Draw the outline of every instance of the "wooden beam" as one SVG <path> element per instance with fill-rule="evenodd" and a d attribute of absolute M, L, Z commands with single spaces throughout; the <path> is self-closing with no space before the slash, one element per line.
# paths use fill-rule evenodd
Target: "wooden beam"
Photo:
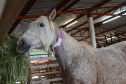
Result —
<path fill-rule="evenodd" d="M 31 0 L 33 1 L 30 0 L 29 2 L 23 10 L 19 15 L 20 16 L 24 16 L 29 10 L 36 1 L 37 0 Z M 8 34 L 11 34 L 15 28 L 16 28 L 19 23 L 20 23 L 21 19 L 17 20 L 13 23 L 13 25 L 12 26 L 8 32 Z"/>
<path fill-rule="evenodd" d="M 37 68 L 50 67 L 55 67 L 60 65 L 58 64 L 47 64 L 49 65 L 46 64 L 44 65 L 32 66 L 31 65 L 31 69 L 33 68 Z"/>
<path fill-rule="evenodd" d="M 100 16 L 108 15 L 109 17 L 109 15 L 113 16 L 117 16 L 119 14 L 114 14 L 102 13 L 91 13 L 89 14 L 96 15 L 102 15 Z M 86 15 L 90 13 L 87 12 L 71 12 L 69 13 L 78 14 L 82 14 Z M 122 16 L 126 16 L 124 15 L 119 15 Z"/>
<path fill-rule="evenodd" d="M 69 9 L 80 1 L 81 0 L 76 0 L 64 9 L 61 11 L 65 11 Z"/>
<path fill-rule="evenodd" d="M 50 13 L 43 13 L 43 14 L 24 15 L 24 16 L 18 16 L 18 17 L 16 17 L 16 19 L 28 19 L 28 18 L 36 18 L 43 15 L 43 16 L 48 16 Z M 67 10 L 68 11 L 58 12 L 56 13 L 56 15 L 61 15 L 62 14 L 70 13 L 76 11 L 76 10 Z M 122 7 L 122 6 L 126 6 L 126 5 L 122 5 L 122 6 L 114 6 L 114 7 Z M 111 6 L 107 6 L 107 8 L 111 7 Z M 90 12 L 85 12 L 86 14 Z M 105 15 L 105 14 L 108 14 L 105 12 L 105 13 L 103 13 Z M 94 7 L 94 9 L 97 9 L 97 7 L 96 8 Z M 86 10 L 87 8 L 82 10 Z M 99 15 L 99 13 L 95 13 Z M 101 7 L 98 7 L 98 8 L 101 8 Z M 103 7 L 106 8 L 106 7 Z M 78 9 L 77 9 L 78 10 Z M 108 13 L 109 13 L 109 12 Z"/>
<path fill-rule="evenodd" d="M 89 28 L 90 27 L 86 27 L 84 28 L 80 28 L 82 29 L 78 28 L 81 29 L 71 34 L 72 35 L 74 35 L 84 30 L 88 30 Z M 94 26 L 102 25 L 102 23 L 95 23 Z M 84 24 L 82 24 L 76 27 L 80 27 Z M 83 23 L 86 24 L 88 22 Z"/>
<path fill-rule="evenodd" d="M 49 60 L 56 59 L 54 56 L 52 57 L 40 57 L 30 58 L 31 61 L 38 60 Z"/>
<path fill-rule="evenodd" d="M 61 11 L 65 11 L 69 9 L 81 0 L 76 0 L 64 9 Z M 61 15 L 57 15 L 55 19 L 60 16 Z"/>
<path fill-rule="evenodd" d="M 105 21 L 115 17 L 123 14 L 124 13 L 126 13 L 126 11 L 122 12 L 118 14 L 115 16 L 109 18 L 105 20 L 100 22 L 101 23 Z M 113 29 L 106 30 L 109 31 L 111 31 L 117 28 L 113 28 Z M 89 36 L 83 39 L 80 40 L 83 40 L 89 38 Z M 101 34 L 101 33 L 97 33 L 99 34 L 95 34 L 97 35 Z M 99 24 L 97 27 L 100 26 Z M 116 27 L 119 28 L 121 27 Z M 104 32 L 103 33 L 104 33 L 107 31 Z M 97 23 L 96 22 L 96 24 L 97 24 Z"/>
<path fill-rule="evenodd" d="M 58 11 L 64 6 L 72 0 L 64 0 L 66 1 L 62 0 L 64 1 L 56 7 L 56 11 Z"/>
<path fill-rule="evenodd" d="M 83 31 L 81 30 L 86 30 L 87 31 L 89 27 L 84 27 L 86 28 L 83 28 L 74 33 L 71 34 L 71 36 L 75 35 L 77 33 Z"/>
<path fill-rule="evenodd" d="M 43 71 L 48 69 L 48 67 L 44 68 L 35 68 L 31 69 L 31 73 L 36 72 L 34 71 L 39 72 L 41 69 Z M 57 66 L 57 70 L 60 71 L 61 70 L 61 66 Z M 56 69 L 56 67 L 52 67 L 52 69 Z"/>
<path fill-rule="evenodd" d="M 0 42 L 2 39 L 6 34 L 9 28 L 13 22 L 13 21 L 15 18 L 18 12 L 20 11 L 26 0 L 7 0 L 7 2 L 6 3 L 3 11 L 0 19 Z"/>
<path fill-rule="evenodd" d="M 105 1 L 104 1 L 101 3 L 97 5 L 92 7 L 92 8 L 87 8 L 89 9 L 85 12 L 89 12 L 87 13 L 94 11 L 95 9 L 94 8 L 98 8 L 111 1 L 112 0 L 107 0 Z M 82 14 L 78 16 L 78 17 L 64 25 L 61 27 L 63 28 L 77 20 L 81 18 L 87 14 L 84 15 Z M 79 10 L 83 11 L 80 9 L 81 10 L 78 9 L 74 11 L 81 11 Z"/>
<path fill-rule="evenodd" d="M 42 16 L 47 16 L 51 13 L 42 13 L 44 14 L 40 14 L 28 15 L 23 16 L 19 16 L 15 19 L 22 19 L 35 18 Z M 57 12 L 56 15 L 59 15 L 69 13 L 77 13 L 84 14 L 88 14 L 88 12 L 74 12 L 68 11 L 64 11 L 62 12 Z M 89 14 L 100 15 L 102 16 L 103 15 L 108 15 L 117 16 L 119 14 L 114 14 L 100 13 L 91 13 Z M 126 16 L 126 15 L 119 15 L 122 16 Z M 68 29 L 67 33 L 69 31 Z M 81 25 L 83 25 L 82 23 Z M 75 30 L 74 28 L 73 30 Z M 85 24 L 85 23 L 84 22 L 84 24 Z M 79 24 L 79 26 L 80 26 L 80 25 Z M 77 29 L 77 28 L 76 27 L 76 29 Z"/>
<path fill-rule="evenodd" d="M 61 71 L 52 71 L 54 72 L 50 72 L 38 73 L 30 74 L 33 76 L 40 76 L 44 75 L 57 74 L 61 74 L 63 72 Z"/>
<path fill-rule="evenodd" d="M 28 54 L 28 65 L 29 63 L 28 68 L 28 79 L 27 83 L 30 84 L 31 80 L 32 82 L 31 70 L 31 63 L 29 53 Z"/>
<path fill-rule="evenodd" d="M 116 10 L 122 6 L 120 5 L 125 5 L 126 3 L 123 3 L 118 6 L 116 6 L 109 10 L 103 13 L 109 13 L 115 10 Z M 85 22 L 75 27 L 70 30 L 67 31 L 68 34 L 69 32 L 78 28 L 88 23 L 88 21 Z M 99 18 L 103 16 L 102 15 L 98 15 L 100 16 L 96 16 L 96 17 L 92 19 L 95 20 Z M 107 8 L 107 7 L 106 6 L 106 8 Z M 78 33 L 78 32 L 77 31 L 77 33 Z"/>
<path fill-rule="evenodd" d="M 49 82 L 58 81 L 62 80 L 62 78 L 56 78 L 52 79 L 45 80 L 37 81 L 32 81 L 33 84 L 45 83 Z"/>
<path fill-rule="evenodd" d="M 124 33 L 124 31 L 117 30 L 115 29 L 111 29 L 115 31 Z M 100 28 L 105 29 L 109 29 L 111 28 L 101 27 L 97 27 Z"/>
<path fill-rule="evenodd" d="M 114 29 L 118 29 L 122 27 L 126 26 L 126 24 L 119 26 L 118 27 L 107 30 L 96 34 L 96 36 L 102 34 L 113 30 Z M 80 41 L 84 40 L 90 37 L 88 36 L 85 38 L 78 41 Z"/>

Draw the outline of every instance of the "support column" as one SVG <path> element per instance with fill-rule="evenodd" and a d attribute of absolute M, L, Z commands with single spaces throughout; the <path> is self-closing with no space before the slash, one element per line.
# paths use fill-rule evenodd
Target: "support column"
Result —
<path fill-rule="evenodd" d="M 96 45 L 95 32 L 93 20 L 92 14 L 88 14 L 88 18 L 89 26 L 90 33 L 91 43 L 92 47 L 96 48 Z"/>

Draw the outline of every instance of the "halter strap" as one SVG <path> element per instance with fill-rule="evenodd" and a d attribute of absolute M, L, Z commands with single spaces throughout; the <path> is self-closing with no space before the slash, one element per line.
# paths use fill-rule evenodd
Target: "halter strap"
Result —
<path fill-rule="evenodd" d="M 49 24 L 49 25 L 51 29 L 52 32 L 53 30 L 53 29 L 51 25 L 51 22 L 49 21 L 48 20 Z"/>
<path fill-rule="evenodd" d="M 33 36 L 40 40 L 40 41 L 43 46 L 43 43 L 41 39 L 37 36 L 33 34 L 27 32 L 25 33 Z"/>

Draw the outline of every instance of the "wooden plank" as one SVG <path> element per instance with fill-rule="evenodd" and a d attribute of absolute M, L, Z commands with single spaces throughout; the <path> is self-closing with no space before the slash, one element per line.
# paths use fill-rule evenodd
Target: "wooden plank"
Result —
<path fill-rule="evenodd" d="M 9 29 L 10 25 L 14 22 L 13 21 L 15 18 L 18 12 L 20 11 L 26 0 L 7 0 L 7 1 L 4 7 L 0 20 L 0 42 L 2 39 L 6 34 Z"/>
<path fill-rule="evenodd" d="M 40 68 L 51 67 L 55 67 L 60 65 L 58 64 L 50 64 L 48 65 L 47 64 L 43 65 L 33 66 L 31 66 L 31 70 L 33 68 Z"/>
<path fill-rule="evenodd" d="M 76 11 L 88 10 L 89 9 L 89 10 L 96 9 L 107 8 L 109 8 L 113 7 L 111 8 L 116 7 L 126 6 L 126 5 L 121 5 L 119 6 L 114 6 L 100 7 L 88 8 L 82 9 L 69 10 L 61 12 L 57 12 L 56 15 L 59 15 L 69 13 Z M 31 15 L 19 16 L 15 18 L 17 19 L 22 19 L 35 18 L 42 16 L 47 16 L 51 13 L 44 13 L 42 14 L 35 14 Z M 105 15 L 106 14 L 108 13 L 101 13 Z M 85 12 L 87 14 L 90 12 Z M 120 15 L 122 16 L 126 16 L 126 15 Z M 94 13 L 97 14 L 99 15 L 99 13 Z M 116 15 L 118 14 L 114 14 L 112 15 Z"/>
<path fill-rule="evenodd" d="M 48 67 L 46 68 L 33 68 L 31 69 L 31 73 L 38 72 L 40 72 L 41 69 L 43 72 L 48 69 Z M 61 66 L 57 66 L 59 67 L 50 67 L 54 70 L 57 69 L 55 70 L 59 71 L 61 70 Z"/>
<path fill-rule="evenodd" d="M 30 82 L 32 82 L 31 69 L 30 56 L 29 56 L 28 57 L 28 64 L 29 62 L 28 69 L 28 79 L 27 83 L 30 84 Z M 28 54 L 29 55 L 29 52 Z"/>
<path fill-rule="evenodd" d="M 56 73 L 60 74 L 59 73 L 61 74 L 63 72 L 59 71 L 55 71 L 51 72 L 47 72 L 41 73 L 30 74 L 33 76 L 39 76 L 52 74 L 58 74 Z"/>
<path fill-rule="evenodd" d="M 30 58 L 31 61 L 37 60 L 35 61 L 40 60 L 49 60 L 56 59 L 54 56 L 52 57 L 42 57 Z"/>
<path fill-rule="evenodd" d="M 61 78 L 56 78 L 52 79 L 45 80 L 37 81 L 32 81 L 32 84 L 36 84 L 50 82 L 48 83 L 55 81 L 59 81 L 63 79 Z"/>

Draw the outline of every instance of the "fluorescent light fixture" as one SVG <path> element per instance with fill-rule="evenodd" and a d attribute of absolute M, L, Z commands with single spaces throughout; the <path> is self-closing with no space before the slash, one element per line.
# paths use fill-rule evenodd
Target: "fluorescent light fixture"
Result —
<path fill-rule="evenodd" d="M 16 82 L 16 84 L 20 84 L 22 82 Z"/>
<path fill-rule="evenodd" d="M 78 22 L 79 21 L 76 21 L 72 23 L 65 27 L 68 27 Z"/>
<path fill-rule="evenodd" d="M 33 76 L 32 79 L 40 78 L 38 76 Z"/>
<path fill-rule="evenodd" d="M 107 23 L 116 19 L 121 17 L 122 16 L 117 16 L 115 17 L 110 19 L 103 22 L 103 24 Z"/>
<path fill-rule="evenodd" d="M 121 15 L 126 15 L 126 13 L 125 13 Z"/>
<path fill-rule="evenodd" d="M 116 19 L 120 18 L 122 16 L 117 16 L 115 17 L 110 19 L 103 22 L 103 24 L 107 23 Z M 126 15 L 126 13 L 121 14 L 124 15 Z M 121 11 L 124 12 L 126 10 Z"/>

